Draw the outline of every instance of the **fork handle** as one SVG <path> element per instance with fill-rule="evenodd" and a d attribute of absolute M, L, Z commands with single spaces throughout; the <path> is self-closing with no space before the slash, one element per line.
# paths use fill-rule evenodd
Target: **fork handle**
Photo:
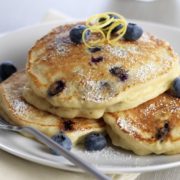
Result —
<path fill-rule="evenodd" d="M 19 131 L 21 132 L 25 132 L 30 134 L 33 135 L 36 139 L 50 148 L 61 153 L 61 155 L 68 159 L 69 161 L 78 166 L 82 169 L 83 169 L 88 172 L 92 175 L 96 177 L 96 179 L 101 180 L 108 180 L 112 179 L 103 174 L 99 171 L 93 166 L 88 162 L 86 162 L 64 148 L 60 145 L 44 134 L 37 130 L 33 128 L 29 127 L 24 127 Z"/>

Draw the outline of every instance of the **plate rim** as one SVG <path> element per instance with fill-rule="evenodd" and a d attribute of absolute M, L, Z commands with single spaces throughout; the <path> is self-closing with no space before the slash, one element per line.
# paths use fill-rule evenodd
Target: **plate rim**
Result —
<path fill-rule="evenodd" d="M 104 165 L 106 166 L 100 167 L 103 165 L 95 165 L 99 170 L 105 173 L 111 173 L 109 174 L 117 173 L 115 174 L 128 173 L 139 173 L 156 171 L 168 169 L 173 168 L 180 166 L 180 161 L 176 162 L 172 162 L 164 164 L 158 165 L 139 166 L 135 167 L 128 167 L 110 166 Z M 85 171 L 76 166 L 72 164 L 59 163 L 55 162 L 40 158 L 36 156 L 31 155 L 14 150 L 13 149 L 1 144 L 0 145 L 0 149 L 11 154 L 12 155 L 16 155 L 14 156 L 33 162 L 42 165 L 55 168 L 58 169 L 66 170 L 76 172 L 84 172 Z"/>
<path fill-rule="evenodd" d="M 0 39 L 10 35 L 13 35 L 15 33 L 19 33 L 19 32 L 27 30 L 32 28 L 36 28 L 42 26 L 54 25 L 58 24 L 61 25 L 71 23 L 82 21 L 84 20 L 82 19 L 73 19 L 75 20 L 69 19 L 70 20 L 66 19 L 68 20 L 55 20 L 51 22 L 46 22 L 36 23 L 34 24 L 21 27 L 15 30 L 2 32 L 2 36 L 0 36 Z M 179 31 L 180 33 L 180 27 L 174 26 L 169 25 L 161 23 L 149 21 L 145 21 L 136 19 L 126 19 L 129 21 L 127 22 L 132 21 L 140 23 L 145 24 L 152 26 L 157 26 L 163 28 L 170 29 L 168 30 Z"/>

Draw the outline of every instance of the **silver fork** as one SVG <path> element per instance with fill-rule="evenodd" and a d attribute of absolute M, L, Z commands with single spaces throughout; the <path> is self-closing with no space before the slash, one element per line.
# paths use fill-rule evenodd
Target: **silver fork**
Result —
<path fill-rule="evenodd" d="M 93 166 L 90 163 L 83 160 L 76 156 L 72 153 L 67 150 L 47 136 L 38 130 L 31 127 L 22 127 L 9 124 L 8 122 L 0 118 L 0 129 L 12 131 L 20 133 L 28 133 L 32 135 L 39 141 L 50 148 L 56 151 L 59 151 L 61 154 L 63 156 L 71 162 L 92 175 L 97 179 L 102 180 L 110 180 L 110 178 L 99 171 Z"/>

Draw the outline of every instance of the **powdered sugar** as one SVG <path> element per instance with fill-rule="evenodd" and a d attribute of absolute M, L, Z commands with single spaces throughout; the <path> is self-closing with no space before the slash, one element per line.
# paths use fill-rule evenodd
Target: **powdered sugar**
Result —
<path fill-rule="evenodd" d="M 56 45 L 58 54 L 62 55 L 62 56 L 67 54 L 69 51 L 69 49 L 67 45 L 63 44 L 58 44 Z"/>
<path fill-rule="evenodd" d="M 143 34 L 139 40 L 145 42 L 149 42 L 150 40 L 150 35 L 147 33 L 143 33 Z"/>
<path fill-rule="evenodd" d="M 124 130 L 132 134 L 135 132 L 139 131 L 138 130 L 137 128 L 133 126 L 134 125 L 130 123 L 132 122 L 125 118 L 120 118 L 117 120 L 117 124 Z"/>
<path fill-rule="evenodd" d="M 58 54 L 63 56 L 68 54 L 70 52 L 70 48 L 69 43 L 63 41 L 61 36 L 59 37 L 57 37 L 54 42 L 54 44 Z"/>
<path fill-rule="evenodd" d="M 141 53 L 138 48 L 139 47 L 132 46 L 128 46 L 127 48 L 126 46 L 126 50 L 130 53 L 136 54 L 140 54 Z"/>
<path fill-rule="evenodd" d="M 17 99 L 14 99 L 12 104 L 13 110 L 14 108 L 14 113 L 19 114 L 23 114 L 26 112 L 26 108 L 27 110 L 28 108 L 26 104 L 26 103 L 21 100 Z"/>
<path fill-rule="evenodd" d="M 124 152 L 122 149 L 116 149 L 116 148 L 112 146 L 109 146 L 100 151 L 87 151 L 82 148 L 83 149 L 77 148 L 72 150 L 75 151 L 76 154 L 81 154 L 81 158 L 88 159 L 88 160 L 92 160 L 94 164 L 96 162 L 101 162 L 102 160 L 105 161 L 111 161 L 116 162 L 117 160 L 122 161 L 123 158 L 125 161 L 126 162 L 132 158 L 133 154 Z"/>
<path fill-rule="evenodd" d="M 115 93 L 115 91 L 111 86 L 109 83 L 108 86 L 101 87 L 104 85 L 102 85 L 103 81 L 97 81 L 87 80 L 85 84 L 85 87 L 83 89 L 84 98 L 89 101 L 93 102 L 100 103 L 103 101 L 107 101 L 113 97 Z M 103 92 L 103 87 L 106 90 L 104 91 Z"/>
<path fill-rule="evenodd" d="M 127 58 L 130 53 L 137 54 L 139 54 L 140 53 L 137 47 L 133 46 L 129 46 L 125 47 L 121 46 L 123 47 L 119 46 L 113 46 L 107 45 L 106 48 L 106 50 L 110 52 L 112 55 L 117 56 L 123 58 Z M 129 60 L 128 58 L 127 60 Z"/>
<path fill-rule="evenodd" d="M 144 108 L 146 109 L 142 109 L 141 112 L 146 117 L 150 115 L 153 116 L 158 113 L 170 114 L 175 113 L 176 113 L 177 117 L 180 112 L 180 107 L 179 107 L 177 99 L 170 97 L 168 97 L 172 95 L 169 95 L 165 94 L 158 97 L 156 98 L 158 99 L 153 102 L 155 103 L 150 104 L 146 107 Z"/>
<path fill-rule="evenodd" d="M 180 113 L 180 106 L 178 106 L 177 102 L 178 101 L 174 99 L 170 101 L 169 104 L 164 104 L 164 105 L 168 110 L 169 112 L 174 113 L 178 113 L 176 114 Z"/>
<path fill-rule="evenodd" d="M 118 46 L 113 46 L 115 47 L 108 45 L 106 46 L 106 50 L 110 52 L 112 55 L 117 56 L 122 58 L 126 58 L 128 54 L 128 51 L 125 49 Z"/>
<path fill-rule="evenodd" d="M 146 116 L 148 116 L 151 112 L 152 114 L 152 111 L 156 110 L 156 108 L 155 104 L 150 104 L 149 106 L 144 109 L 143 109 L 142 113 Z"/>
<path fill-rule="evenodd" d="M 134 77 L 142 82 L 146 80 L 149 76 L 153 74 L 156 75 L 157 67 L 158 66 L 156 66 L 152 63 L 148 63 L 144 65 L 143 65 L 140 67 L 139 68 L 135 73 L 133 76 Z"/>
<path fill-rule="evenodd" d="M 11 83 L 8 87 L 8 85 L 6 85 L 6 89 L 5 89 L 7 92 L 7 94 L 12 94 L 12 95 L 5 97 L 7 98 L 9 103 L 10 103 L 11 108 L 13 109 L 13 113 L 16 114 L 24 114 L 28 108 L 29 105 L 23 100 L 21 96 L 22 96 L 22 88 L 24 87 L 20 87 L 16 89 L 13 88 L 15 87 L 12 87 Z"/>

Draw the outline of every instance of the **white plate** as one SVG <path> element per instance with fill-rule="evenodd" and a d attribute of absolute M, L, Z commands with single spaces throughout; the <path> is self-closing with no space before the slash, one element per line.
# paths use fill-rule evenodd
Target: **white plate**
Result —
<path fill-rule="evenodd" d="M 159 170 L 173 167 L 180 166 L 180 155 L 168 156 L 163 155 L 159 156 L 153 155 L 141 157 L 142 156 L 137 156 L 130 152 L 118 149 L 113 149 L 111 146 L 99 152 L 86 152 L 74 148 L 72 151 L 79 156 L 96 165 L 98 168 L 107 173 L 135 172 L 141 172 Z M 18 134 L 4 131 L 0 130 L 0 148 L 10 153 L 25 159 L 39 163 L 45 165 L 62 169 L 70 170 L 75 171 L 82 171 L 61 157 L 55 156 L 49 153 L 47 149 L 42 145 L 31 139 L 28 139 Z M 47 33 L 51 28 L 63 23 L 55 22 L 51 23 L 38 25 L 32 27 L 24 28 L 15 32 L 10 33 L 5 36 L 0 38 L 0 61 L 9 60 L 14 60 L 16 64 L 19 68 L 23 68 L 25 64 L 28 50 L 35 42 L 39 38 L 43 35 Z M 153 33 L 161 38 L 168 40 L 170 42 L 177 52 L 180 52 L 180 42 L 179 44 L 180 31 L 179 29 L 173 28 L 167 26 L 150 23 L 141 22 L 137 21 L 143 28 L 146 31 Z"/>

